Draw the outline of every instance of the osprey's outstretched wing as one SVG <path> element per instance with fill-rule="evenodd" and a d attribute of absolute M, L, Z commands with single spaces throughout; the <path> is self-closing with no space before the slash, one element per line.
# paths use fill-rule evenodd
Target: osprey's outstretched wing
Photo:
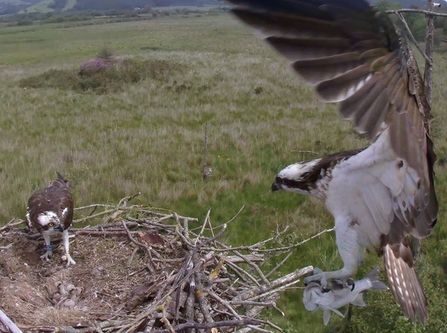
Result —
<path fill-rule="evenodd" d="M 340 103 L 340 113 L 347 119 L 353 119 L 356 130 L 364 134 L 371 143 L 384 133 L 382 140 L 386 140 L 385 146 L 394 152 L 396 165 L 409 170 L 408 175 L 410 183 L 416 184 L 415 189 L 406 191 L 405 184 L 398 194 L 392 197 L 395 216 L 390 226 L 389 233 L 384 235 L 382 248 L 385 253 L 385 262 L 392 291 L 405 313 L 414 321 L 417 316 L 423 322 L 427 317 L 425 296 L 414 272 L 411 251 L 408 246 L 408 233 L 420 238 L 428 236 L 437 221 L 438 206 L 433 181 L 433 165 L 436 158 L 429 135 L 429 105 L 425 97 L 423 81 L 413 55 L 404 38 L 395 28 L 387 15 L 376 11 L 364 0 L 226 0 L 236 6 L 231 10 L 238 18 L 261 31 L 270 45 L 291 62 L 293 68 L 308 84 L 313 85 L 323 101 Z M 416 290 L 405 290 L 405 278 Z M 405 277 L 408 272 L 414 275 Z"/>

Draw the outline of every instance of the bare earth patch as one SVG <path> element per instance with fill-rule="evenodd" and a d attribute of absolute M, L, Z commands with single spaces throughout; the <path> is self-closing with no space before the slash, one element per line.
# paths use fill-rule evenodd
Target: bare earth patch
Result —
<path fill-rule="evenodd" d="M 102 217 L 102 223 L 94 227 L 72 228 L 70 233 L 76 235 L 71 241 L 70 252 L 76 264 L 69 267 L 62 261 L 63 249 L 59 239 L 53 239 L 53 259 L 47 262 L 39 258 L 45 252 L 41 235 L 17 227 L 22 221 L 13 221 L 0 229 L 0 308 L 21 330 L 29 332 L 199 332 L 203 331 L 222 332 L 246 332 L 264 327 L 278 328 L 274 324 L 258 319 L 260 312 L 266 307 L 275 307 L 280 293 L 299 282 L 299 277 L 311 271 L 311 266 L 272 280 L 267 278 L 274 275 L 280 264 L 265 274 L 260 268 L 269 258 L 289 251 L 297 245 L 270 250 L 267 245 L 276 240 L 282 233 L 266 241 L 251 245 L 235 248 L 227 246 L 218 240 L 224 233 L 227 224 L 212 227 L 208 213 L 202 225 L 197 228 L 197 219 L 180 216 L 174 213 L 158 213 L 139 205 L 127 206 L 127 200 L 123 200 L 117 205 L 92 205 L 78 209 L 103 209 L 101 213 L 91 214 L 74 221 L 78 223 Z M 0 318 L 0 332 L 12 332 L 7 326 Z M 189 223 L 194 223 L 195 229 L 190 229 Z"/>
<path fill-rule="evenodd" d="M 87 235 L 78 235 L 71 245 L 71 253 L 77 264 L 66 269 L 66 263 L 61 260 L 63 253 L 62 245 L 54 251 L 53 260 L 46 262 L 38 258 L 44 251 L 42 239 L 29 241 L 24 234 L 10 233 L 2 240 L 1 244 L 12 244 L 11 248 L 0 250 L 0 292 L 1 308 L 21 327 L 54 325 L 58 326 L 69 326 L 80 323 L 86 325 L 99 320 L 103 321 L 128 315 L 124 304 L 130 299 L 133 289 L 152 280 L 149 271 L 140 269 L 144 266 L 141 250 L 128 267 L 128 263 L 133 251 L 125 234 L 118 237 L 94 237 Z"/>

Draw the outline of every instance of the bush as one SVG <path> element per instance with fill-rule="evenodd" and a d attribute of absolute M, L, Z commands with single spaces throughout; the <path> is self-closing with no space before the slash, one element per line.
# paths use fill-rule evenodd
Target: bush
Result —
<path fill-rule="evenodd" d="M 171 63 L 163 60 L 148 60 L 126 59 L 118 63 L 108 63 L 98 59 L 84 64 L 79 71 L 72 69 L 66 70 L 52 69 L 41 74 L 21 80 L 19 84 L 21 87 L 36 88 L 53 88 L 67 90 L 73 90 L 79 92 L 92 91 L 99 94 L 106 94 L 122 90 L 124 85 L 129 84 L 133 84 L 146 79 L 161 81 L 167 80 L 174 71 L 178 71 L 182 69 L 180 65 Z"/>
<path fill-rule="evenodd" d="M 33 23 L 33 21 L 31 20 L 20 20 L 22 21 L 18 21 L 17 24 L 19 26 L 23 26 L 32 25 Z"/>

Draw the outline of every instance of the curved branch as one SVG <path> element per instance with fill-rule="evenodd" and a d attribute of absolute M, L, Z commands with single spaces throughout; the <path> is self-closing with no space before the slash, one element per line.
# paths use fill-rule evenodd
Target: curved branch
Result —
<path fill-rule="evenodd" d="M 432 12 L 432 11 L 417 9 L 399 9 L 395 10 L 386 10 L 385 13 L 391 14 L 406 13 L 417 13 L 434 16 L 447 17 L 447 13 Z"/>

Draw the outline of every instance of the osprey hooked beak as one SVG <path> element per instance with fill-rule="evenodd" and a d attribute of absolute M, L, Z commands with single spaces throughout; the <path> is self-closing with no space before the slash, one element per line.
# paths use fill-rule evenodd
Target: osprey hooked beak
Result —
<path fill-rule="evenodd" d="M 276 180 L 272 183 L 271 188 L 272 192 L 278 191 L 278 190 L 282 189 L 282 185 Z"/>
<path fill-rule="evenodd" d="M 64 230 L 64 228 L 62 224 L 59 224 L 55 226 L 54 225 L 53 229 L 58 231 L 63 232 Z"/>

